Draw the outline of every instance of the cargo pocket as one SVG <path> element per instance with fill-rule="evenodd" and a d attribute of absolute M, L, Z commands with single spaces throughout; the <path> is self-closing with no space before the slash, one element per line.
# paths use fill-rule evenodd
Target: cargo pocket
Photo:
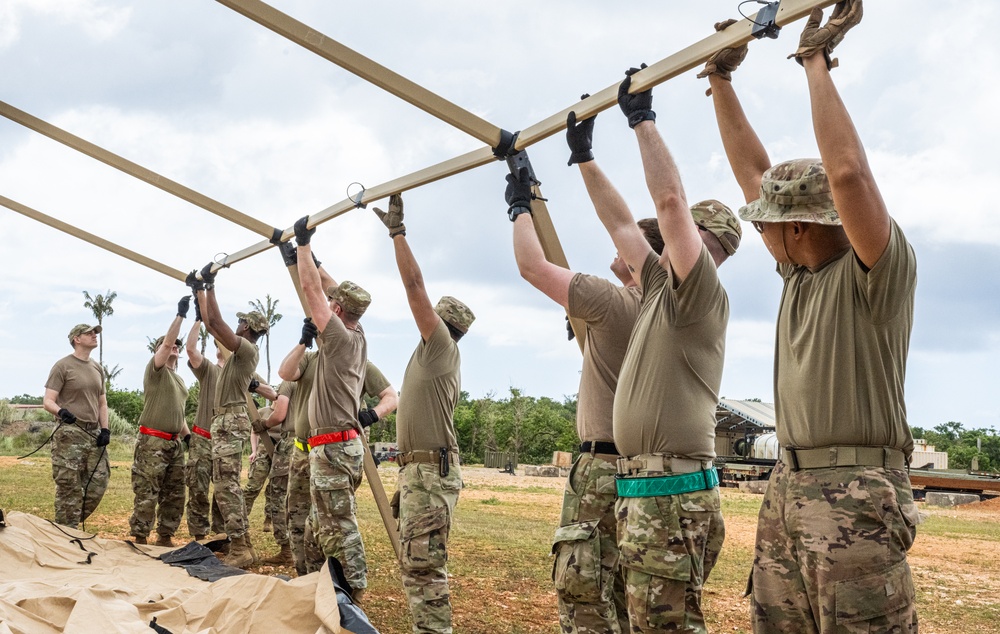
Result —
<path fill-rule="evenodd" d="M 625 568 L 629 610 L 639 623 L 646 623 L 647 628 L 661 628 L 672 624 L 681 625 L 686 624 L 686 595 L 691 576 L 691 557 L 686 551 L 655 548 L 646 543 L 631 543 L 625 542 L 620 545 L 620 560 Z"/>
<path fill-rule="evenodd" d="M 600 602 L 602 593 L 600 564 L 601 558 L 600 535 L 597 530 L 599 519 L 559 527 L 556 531 L 551 553 L 555 556 L 552 572 L 552 579 L 560 598 L 572 603 L 594 604 Z"/>
<path fill-rule="evenodd" d="M 390 503 L 390 507 L 393 519 L 399 519 L 400 493 L 398 489 L 391 499 Z"/>
<path fill-rule="evenodd" d="M 424 570 L 443 567 L 447 562 L 446 543 L 448 532 L 448 511 L 446 507 L 439 507 L 430 511 L 407 518 L 401 524 L 400 532 L 401 548 L 401 564 L 404 569 L 410 571 Z"/>
<path fill-rule="evenodd" d="M 878 625 L 880 631 L 896 630 L 895 626 L 902 626 L 904 632 L 912 619 L 912 606 L 915 595 L 909 564 L 904 560 L 884 571 L 849 580 L 840 581 L 835 584 L 835 612 L 837 625 L 844 625 L 847 632 L 869 632 L 869 625 Z"/>

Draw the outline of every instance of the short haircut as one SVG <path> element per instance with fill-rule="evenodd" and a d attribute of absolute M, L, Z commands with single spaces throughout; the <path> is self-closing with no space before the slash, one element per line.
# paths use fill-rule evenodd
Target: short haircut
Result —
<path fill-rule="evenodd" d="M 638 221 L 637 224 L 650 246 L 658 255 L 662 255 L 664 247 L 664 241 L 660 232 L 659 226 L 656 218 L 646 218 Z"/>

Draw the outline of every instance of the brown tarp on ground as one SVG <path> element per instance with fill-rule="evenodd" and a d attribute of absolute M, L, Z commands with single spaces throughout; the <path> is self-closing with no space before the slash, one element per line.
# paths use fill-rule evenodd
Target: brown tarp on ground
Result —
<path fill-rule="evenodd" d="M 336 596 L 328 569 L 289 581 L 255 574 L 237 575 L 210 583 L 189 576 L 183 568 L 174 567 L 139 553 L 127 542 L 94 538 L 81 541 L 85 551 L 72 538 L 89 538 L 90 534 L 55 525 L 36 516 L 12 511 L 6 514 L 6 528 L 0 529 L 0 634 L 47 634 L 51 633 L 110 634 L 126 633 L 151 634 L 150 621 L 156 616 L 157 624 L 176 634 L 266 633 L 351 634 L 341 627 Z M 139 548 L 155 557 L 170 549 L 145 546 Z M 86 563 L 88 552 L 97 553 Z"/>

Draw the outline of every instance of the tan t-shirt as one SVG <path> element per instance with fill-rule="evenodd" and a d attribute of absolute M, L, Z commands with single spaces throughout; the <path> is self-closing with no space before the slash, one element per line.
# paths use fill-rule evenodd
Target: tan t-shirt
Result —
<path fill-rule="evenodd" d="M 297 387 L 291 399 L 289 411 L 296 437 L 303 440 L 309 440 L 309 403 L 313 388 L 316 373 L 318 352 L 314 351 L 306 351 L 298 366 L 300 375 L 296 382 Z"/>
<path fill-rule="evenodd" d="M 569 288 L 569 316 L 586 322 L 586 337 L 578 398 L 577 419 L 577 432 L 582 441 L 613 442 L 612 417 L 615 391 L 631 333 L 639 313 L 643 292 L 637 287 L 621 287 L 602 278 L 578 273 L 572 278 Z"/>
<path fill-rule="evenodd" d="M 614 440 L 620 452 L 629 457 L 649 453 L 660 453 L 700 460 L 710 460 L 715 458 L 715 414 L 723 369 L 726 329 L 729 316 L 728 297 L 718 277 L 716 266 L 707 249 L 703 246 L 698 261 L 685 280 L 678 285 L 673 272 L 660 267 L 656 253 L 651 250 L 640 272 L 644 298 L 622 367 L 614 404 Z"/>
<path fill-rule="evenodd" d="M 898 225 L 892 220 L 889 244 L 875 266 L 867 274 L 851 249 L 819 270 L 783 265 L 778 268 L 785 281 L 777 324 L 775 370 L 776 431 L 781 446 L 807 448 L 840 445 L 889 446 L 910 455 L 913 443 L 905 412 L 904 379 L 913 316 L 917 258 Z"/>
<path fill-rule="evenodd" d="M 104 374 L 99 364 L 91 358 L 84 362 L 71 354 L 57 361 L 51 370 L 44 387 L 58 392 L 57 404 L 75 415 L 80 423 L 99 423 L 100 396 L 105 394 Z"/>
<path fill-rule="evenodd" d="M 291 403 L 298 386 L 296 381 L 282 381 L 277 391 L 278 397 L 284 396 L 289 399 L 288 407 L 286 411 L 286 415 L 284 420 L 281 425 L 272 429 L 273 432 L 279 432 L 283 435 L 294 431 L 294 422 L 291 413 Z"/>
<path fill-rule="evenodd" d="M 139 420 L 139 425 L 173 434 L 179 433 L 183 427 L 187 390 L 186 386 L 180 375 L 165 365 L 158 369 L 155 366 L 155 359 L 151 359 L 147 365 L 144 376 L 144 405 Z"/>
<path fill-rule="evenodd" d="M 360 324 L 349 330 L 337 316 L 333 314 L 320 336 L 321 345 L 318 355 L 316 376 L 309 404 L 310 436 L 353 429 L 363 432 L 357 419 L 367 354 L 367 345 L 363 329 Z"/>
<path fill-rule="evenodd" d="M 217 386 L 216 393 L 215 407 L 228 407 L 247 404 L 247 397 L 249 384 L 254 375 L 259 358 L 258 347 L 245 338 L 240 337 L 240 343 L 238 348 L 226 362 L 221 371 Z"/>
<path fill-rule="evenodd" d="M 391 386 L 391 384 L 378 367 L 369 360 L 366 364 L 366 369 L 363 386 L 363 397 L 370 398 L 376 397 L 380 394 L 387 388 Z M 362 402 L 363 407 L 367 404 Z"/>
<path fill-rule="evenodd" d="M 221 368 L 214 363 L 209 362 L 207 358 L 203 358 L 202 362 L 197 368 L 193 367 L 189 360 L 188 364 L 199 383 L 199 392 L 198 405 L 193 425 L 210 432 L 213 416 L 213 410 L 218 379 L 221 373 Z"/>
<path fill-rule="evenodd" d="M 427 341 L 421 341 L 412 355 L 404 373 L 396 419 L 397 441 L 401 452 L 420 450 L 437 450 L 445 446 L 454 452 L 458 450 L 457 436 L 454 428 L 453 415 L 461 390 L 461 360 L 458 345 L 451 337 L 449 330 L 443 321 L 439 320 L 438 325 Z"/>

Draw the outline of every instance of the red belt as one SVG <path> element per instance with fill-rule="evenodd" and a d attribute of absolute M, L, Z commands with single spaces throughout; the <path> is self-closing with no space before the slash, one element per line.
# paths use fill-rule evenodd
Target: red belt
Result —
<path fill-rule="evenodd" d="M 207 439 L 211 439 L 211 433 L 208 431 L 193 424 L 192 429 L 193 433 L 194 433 Z"/>
<path fill-rule="evenodd" d="M 143 434 L 160 438 L 168 440 L 174 440 L 177 438 L 177 434 L 172 434 L 143 426 L 139 426 L 139 432 Z"/>
<path fill-rule="evenodd" d="M 327 444 L 343 442 L 357 438 L 360 434 L 354 429 L 347 430 L 314 436 L 309 438 L 309 447 L 315 447 Z"/>

